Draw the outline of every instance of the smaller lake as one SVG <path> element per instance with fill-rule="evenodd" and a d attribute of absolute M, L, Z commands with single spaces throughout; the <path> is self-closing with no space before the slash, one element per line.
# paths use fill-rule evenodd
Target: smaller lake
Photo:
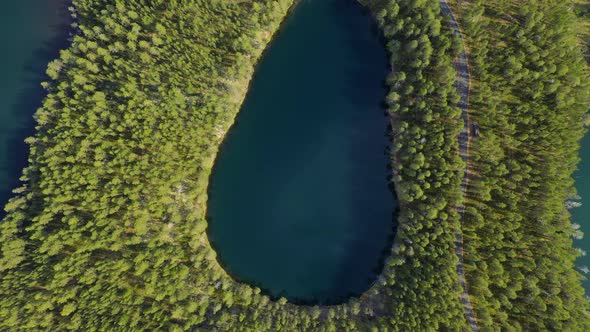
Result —
<path fill-rule="evenodd" d="M 246 101 L 218 156 L 210 184 L 209 219 L 208 235 L 224 268 L 236 279 L 260 287 L 274 297 L 284 296 L 295 302 L 336 303 L 363 292 L 375 281 L 394 234 L 396 201 L 388 186 L 387 119 L 382 105 L 386 92 L 383 82 L 389 70 L 386 52 L 370 16 L 353 0 L 303 0 L 292 13 L 259 64 Z"/>
<path fill-rule="evenodd" d="M 576 265 L 579 267 L 586 267 L 590 268 L 590 133 L 588 133 L 582 141 L 582 144 L 580 152 L 581 161 L 578 166 L 578 170 L 574 175 L 577 191 L 581 198 L 582 206 L 572 210 L 572 222 L 579 224 L 582 230 L 585 234 L 584 238 L 575 242 L 575 246 L 580 248 L 587 252 L 586 256 L 578 258 Z M 585 280 L 583 283 L 587 295 L 590 296 L 590 280 Z M 590 278 L 590 273 L 587 273 L 585 277 Z"/>

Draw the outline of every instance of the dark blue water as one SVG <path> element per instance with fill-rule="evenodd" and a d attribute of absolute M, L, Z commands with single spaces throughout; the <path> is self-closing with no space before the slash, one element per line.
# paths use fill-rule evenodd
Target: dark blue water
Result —
<path fill-rule="evenodd" d="M 324 303 L 341 301 L 351 295 L 358 295 L 367 289 L 380 271 L 383 256 L 394 233 L 396 199 L 388 188 L 387 121 L 381 103 L 386 93 L 383 82 L 388 72 L 387 56 L 371 17 L 353 0 L 303 0 L 288 19 L 260 63 L 246 101 L 218 156 L 210 188 L 209 217 L 209 236 L 223 266 L 237 279 L 260 287 L 274 296 L 284 296 L 291 300 Z"/>

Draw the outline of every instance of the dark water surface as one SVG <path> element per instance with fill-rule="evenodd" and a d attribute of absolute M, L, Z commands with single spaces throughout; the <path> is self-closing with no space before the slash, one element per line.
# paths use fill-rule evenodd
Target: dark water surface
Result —
<path fill-rule="evenodd" d="M 32 115 L 41 104 L 44 92 L 39 83 L 46 79 L 45 70 L 48 62 L 57 57 L 59 49 L 67 47 L 67 25 L 69 20 L 66 14 L 66 2 L 62 0 L 24 0 L 10 1 L 6 0 L 2 2 L 0 13 L 0 44 L 2 48 L 0 55 L 0 204 L 0 218 L 4 215 L 3 207 L 11 195 L 12 190 L 18 185 L 22 170 L 27 165 L 28 148 L 23 139 L 34 134 L 34 123 Z"/>
<path fill-rule="evenodd" d="M 334 303 L 364 292 L 377 277 L 386 247 L 394 234 L 395 196 L 388 190 L 386 145 L 387 121 L 381 104 L 386 92 L 383 85 L 388 69 L 386 53 L 371 19 L 354 0 L 302 0 L 287 21 L 259 65 L 247 99 L 237 120 L 219 154 L 212 178 L 209 207 L 209 236 L 223 266 L 237 279 L 260 287 L 274 296 L 283 296 L 298 302 Z"/>

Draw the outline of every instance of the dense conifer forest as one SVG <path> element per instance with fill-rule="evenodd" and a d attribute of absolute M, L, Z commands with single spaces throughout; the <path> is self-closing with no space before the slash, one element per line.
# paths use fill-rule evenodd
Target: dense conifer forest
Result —
<path fill-rule="evenodd" d="M 31 146 L 30 163 L 0 225 L 0 330 L 95 331 L 136 330 L 257 331 L 397 331 L 468 330 L 456 268 L 455 240 L 457 232 L 464 231 L 470 292 L 482 330 L 589 330 L 588 305 L 572 262 L 576 256 L 570 237 L 574 234 L 564 202 L 572 195 L 572 174 L 588 100 L 588 71 L 574 33 L 576 19 L 564 1 L 481 1 L 455 6 L 462 18 L 475 79 L 471 112 L 482 128 L 482 136 L 472 142 L 471 183 L 467 203 L 469 215 L 462 228 L 456 207 L 464 199 L 459 188 L 465 165 L 457 153 L 459 134 L 463 127 L 453 64 L 461 46 L 435 0 L 361 0 L 374 15 L 390 55 L 391 74 L 383 80 L 391 88 L 385 102 L 391 119 L 391 182 L 401 204 L 397 236 L 380 277 L 366 293 L 343 304 L 331 306 L 303 306 L 268 297 L 257 288 L 234 281 L 220 266 L 206 236 L 207 185 L 215 155 L 243 100 L 256 62 L 295 0 L 73 0 L 76 36 L 71 46 L 48 66 L 47 97 L 35 116 L 38 134 L 26 140 Z"/>
<path fill-rule="evenodd" d="M 481 330 L 590 331 L 588 307 L 580 281 L 581 276 L 573 267 L 578 253 L 572 246 L 572 238 L 578 232 L 571 224 L 565 201 L 574 196 L 572 173 L 577 166 L 579 142 L 585 132 L 583 123 L 588 109 L 588 70 L 576 38 L 576 20 L 572 2 L 562 1 L 477 1 L 458 7 L 462 13 L 464 30 L 470 46 L 473 85 L 471 103 L 471 115 L 481 128 L 481 137 L 472 141 L 472 158 L 469 168 L 471 178 L 464 229 L 467 274 L 473 303 Z"/>

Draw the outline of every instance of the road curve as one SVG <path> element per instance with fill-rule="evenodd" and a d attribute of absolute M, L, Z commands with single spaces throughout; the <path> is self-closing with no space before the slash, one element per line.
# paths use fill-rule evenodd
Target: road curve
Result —
<path fill-rule="evenodd" d="M 459 154 L 467 166 L 469 151 L 469 141 L 472 124 L 469 118 L 468 111 L 470 88 L 470 75 L 469 62 L 462 33 L 454 15 L 446 0 L 439 0 L 442 13 L 449 17 L 449 23 L 452 30 L 462 40 L 462 50 L 454 65 L 457 73 L 457 80 L 455 85 L 460 96 L 460 100 L 457 106 L 462 110 L 462 117 L 464 124 L 463 130 L 459 136 Z M 479 332 L 476 317 L 469 297 L 468 288 L 465 276 L 464 266 L 463 243 L 463 235 L 460 228 L 456 235 L 456 252 L 458 256 L 457 271 L 462 289 L 461 300 L 465 310 L 465 314 L 469 325 L 472 331 Z M 464 198 L 467 192 L 468 178 L 467 169 L 465 169 L 461 185 L 461 190 Z M 463 224 L 464 213 L 465 209 L 464 203 L 461 203 L 457 208 L 460 215 L 460 223 Z"/>

